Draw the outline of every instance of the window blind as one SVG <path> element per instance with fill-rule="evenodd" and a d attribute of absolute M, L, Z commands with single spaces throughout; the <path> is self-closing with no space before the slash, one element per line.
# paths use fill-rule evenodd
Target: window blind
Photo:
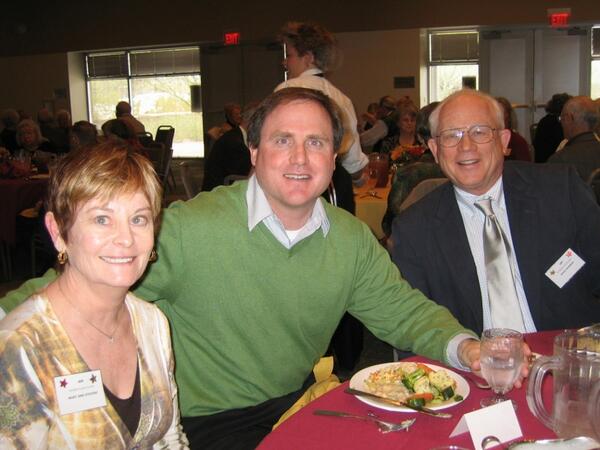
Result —
<path fill-rule="evenodd" d="M 600 27 L 596 27 L 592 28 L 592 56 L 595 57 L 600 57 Z"/>
<path fill-rule="evenodd" d="M 430 34 L 430 63 L 449 63 L 472 62 L 477 62 L 479 58 L 479 36 L 478 32 L 439 32 Z"/>
<path fill-rule="evenodd" d="M 87 74 L 89 78 L 109 78 L 124 77 L 128 76 L 128 70 L 127 55 L 124 51 L 117 53 L 111 53 L 91 54 L 86 56 L 86 60 Z"/>

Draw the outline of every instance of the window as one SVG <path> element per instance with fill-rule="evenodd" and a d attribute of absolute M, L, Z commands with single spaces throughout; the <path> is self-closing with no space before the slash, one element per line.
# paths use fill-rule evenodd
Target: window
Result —
<path fill-rule="evenodd" d="M 440 101 L 452 93 L 465 87 L 478 89 L 479 33 L 475 31 L 437 31 L 429 33 L 429 59 L 428 63 L 429 81 L 429 102 Z"/>
<path fill-rule="evenodd" d="M 86 56 L 89 120 L 98 126 L 115 117 L 115 107 L 118 102 L 124 100 L 132 105 L 132 114 L 145 125 L 146 130 L 154 134 L 159 125 L 170 125 L 176 128 L 173 147 L 175 157 L 200 157 L 204 155 L 202 113 L 192 111 L 191 91 L 193 86 L 200 86 L 201 82 L 198 47 L 177 48 L 99 53 L 90 54 Z"/>
<path fill-rule="evenodd" d="M 591 91 L 590 95 L 592 99 L 600 98 L 600 26 L 598 27 L 593 27 L 591 35 L 592 40 L 592 44 L 591 46 L 592 50 L 591 73 Z"/>

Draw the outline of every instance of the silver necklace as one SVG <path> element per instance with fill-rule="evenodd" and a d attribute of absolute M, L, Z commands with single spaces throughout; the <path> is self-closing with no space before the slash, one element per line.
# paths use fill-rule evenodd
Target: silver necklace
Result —
<path fill-rule="evenodd" d="M 66 295 L 63 290 L 61 286 L 60 282 L 56 282 L 61 293 L 65 299 L 78 314 L 80 315 L 83 320 L 97 331 L 108 339 L 111 344 L 114 343 L 114 339 L 119 326 L 119 321 L 120 315 L 124 306 L 123 304 L 117 314 L 116 324 L 112 332 L 113 333 L 107 333 L 95 325 L 85 317 L 81 311 L 74 305 Z"/>

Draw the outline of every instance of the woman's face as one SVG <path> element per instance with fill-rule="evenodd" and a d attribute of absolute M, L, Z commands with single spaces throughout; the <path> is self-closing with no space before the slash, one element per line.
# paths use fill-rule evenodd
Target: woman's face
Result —
<path fill-rule="evenodd" d="M 36 144 L 36 134 L 34 130 L 30 127 L 24 127 L 20 132 L 20 140 L 23 146 L 26 147 L 30 147 Z"/>
<path fill-rule="evenodd" d="M 59 237 L 58 250 L 66 248 L 68 263 L 65 269 L 78 279 L 83 279 L 93 286 L 102 287 L 118 287 L 127 289 L 135 283 L 144 273 L 154 242 L 154 225 L 149 201 L 143 193 L 138 192 L 131 194 L 122 194 L 108 201 L 102 201 L 95 199 L 86 202 L 77 209 L 75 220 L 68 234 L 68 242 L 64 243 Z"/>
<path fill-rule="evenodd" d="M 405 114 L 401 116 L 398 125 L 402 133 L 403 134 L 414 135 L 416 131 L 416 119 L 413 115 L 409 114 Z"/>

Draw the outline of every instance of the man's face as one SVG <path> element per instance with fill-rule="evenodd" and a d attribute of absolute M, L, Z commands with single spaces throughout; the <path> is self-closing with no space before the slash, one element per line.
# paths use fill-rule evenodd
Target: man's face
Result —
<path fill-rule="evenodd" d="M 304 71 L 308 70 L 311 66 L 313 61 L 313 55 L 309 52 L 302 56 L 299 55 L 295 47 L 287 43 L 286 48 L 286 57 L 283 61 L 283 65 L 288 74 L 288 78 L 295 78 L 301 75 Z"/>
<path fill-rule="evenodd" d="M 493 132 L 493 137 L 490 142 L 483 144 L 476 143 L 471 139 L 466 130 L 475 125 L 482 125 L 497 128 L 498 126 L 487 103 L 481 98 L 471 95 L 462 95 L 445 104 L 440 113 L 437 134 L 449 129 L 461 129 L 466 131 L 457 146 L 451 147 L 443 146 L 438 138 L 434 137 L 429 142 L 432 153 L 442 170 L 454 185 L 474 195 L 482 195 L 490 189 L 502 174 L 504 156 L 508 154 L 507 145 L 510 138 L 510 131 L 505 129 Z"/>
<path fill-rule="evenodd" d="M 335 164 L 332 123 L 326 111 L 318 104 L 312 101 L 297 100 L 277 107 L 266 117 L 261 131 L 259 148 L 251 148 L 251 158 L 258 181 L 272 209 L 288 230 L 300 229 L 310 216 L 316 200 L 326 189 L 330 182 Z"/>

